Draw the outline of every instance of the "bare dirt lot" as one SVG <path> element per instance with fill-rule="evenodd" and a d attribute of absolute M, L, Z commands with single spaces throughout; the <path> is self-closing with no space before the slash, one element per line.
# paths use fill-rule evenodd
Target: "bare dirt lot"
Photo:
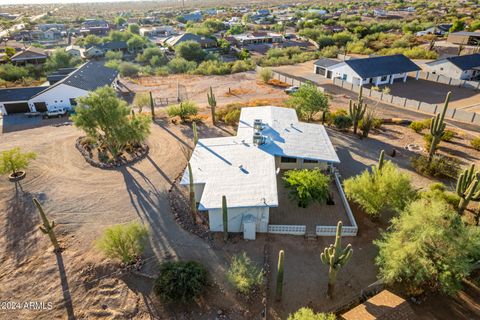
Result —
<path fill-rule="evenodd" d="M 261 299 L 248 300 L 234 293 L 225 280 L 224 273 L 231 255 L 246 251 L 257 264 L 263 264 L 266 250 L 271 272 L 268 277 L 268 313 L 275 319 L 283 319 L 302 306 L 309 305 L 320 311 L 331 311 L 345 304 L 376 279 L 377 270 L 373 262 L 377 249 L 371 244 L 388 225 L 388 221 L 372 222 L 352 205 L 360 234 L 354 238 L 345 238 L 344 243 L 351 242 L 355 249 L 354 259 L 339 275 L 336 298 L 330 302 L 324 297 L 328 270 L 320 263 L 319 252 L 334 240 L 330 237 L 307 242 L 303 237 L 261 236 L 254 242 L 241 240 L 240 236 L 235 236 L 225 246 L 216 234 L 213 246 L 180 228 L 170 211 L 167 195 L 172 183 L 185 168 L 186 160 L 182 150 L 192 146 L 192 129 L 187 125 L 173 125 L 160 117 L 152 127 L 152 134 L 148 141 L 150 151 L 146 158 L 136 164 L 115 170 L 103 170 L 91 167 L 74 147 L 75 140 L 83 133 L 71 126 L 47 126 L 0 135 L 0 151 L 18 146 L 39 153 L 21 184 L 22 191 L 17 189 L 3 177 L 0 181 L 0 223 L 3 231 L 0 235 L 0 295 L 2 300 L 52 302 L 53 310 L 0 310 L 0 318 L 25 319 L 87 318 L 92 319 L 214 319 L 220 309 L 230 319 L 257 319 L 262 309 Z M 150 244 L 145 256 L 144 274 L 155 277 L 159 262 L 175 259 L 194 259 L 206 264 L 211 276 L 211 285 L 199 301 L 186 307 L 162 304 L 151 292 L 152 278 L 118 273 L 118 265 L 106 260 L 93 244 L 107 226 L 135 220 L 145 223 L 150 229 Z M 409 163 L 412 153 L 403 150 L 405 144 L 415 142 L 423 146 L 422 136 L 405 127 L 385 124 L 383 129 L 362 140 L 351 134 L 327 129 L 341 161 L 339 168 L 343 178 L 356 174 L 376 163 L 380 150 L 398 149 L 396 158 L 387 157 L 412 176 L 414 184 L 419 188 L 426 187 L 434 181 L 415 174 Z M 471 319 L 480 316 L 478 286 L 469 286 L 455 298 L 435 297 L 415 309 L 419 318 L 430 319 L 463 319 Z M 47 238 L 38 229 L 38 215 L 30 201 L 34 196 L 41 201 L 47 214 L 59 224 L 56 231 L 65 250 L 60 254 L 53 254 Z M 467 132 L 459 135 L 453 142 L 440 144 L 440 152 L 453 153 L 465 163 L 480 160 L 480 154 L 467 146 L 472 134 Z M 280 89 L 257 84 L 254 75 L 246 74 L 248 86 L 228 78 L 233 89 L 246 88 L 255 92 L 273 92 L 249 96 L 243 100 L 287 97 Z M 286 254 L 284 299 L 279 304 L 272 299 L 277 253 L 285 248 Z M 231 127 L 212 127 L 208 121 L 198 128 L 200 137 L 223 136 L 233 131 Z M 215 88 L 219 102 L 224 99 L 219 92 L 228 92 L 227 88 L 200 78 L 201 86 L 192 81 L 192 88 L 207 88 L 210 83 Z M 346 106 L 347 97 L 340 95 L 332 97 L 333 109 Z M 197 95 L 200 100 L 207 95 L 203 92 Z"/>

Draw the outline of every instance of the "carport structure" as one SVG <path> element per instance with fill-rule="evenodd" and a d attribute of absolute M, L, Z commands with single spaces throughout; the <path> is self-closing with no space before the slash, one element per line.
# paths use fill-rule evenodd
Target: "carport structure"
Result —
<path fill-rule="evenodd" d="M 48 87 L 42 86 L 38 87 L 14 88 L 0 89 L 0 113 L 4 115 L 19 113 L 25 113 L 31 111 L 31 107 L 28 102 L 33 96 L 46 89 Z M 36 111 L 42 111 L 40 106 L 39 105 L 40 109 Z"/>

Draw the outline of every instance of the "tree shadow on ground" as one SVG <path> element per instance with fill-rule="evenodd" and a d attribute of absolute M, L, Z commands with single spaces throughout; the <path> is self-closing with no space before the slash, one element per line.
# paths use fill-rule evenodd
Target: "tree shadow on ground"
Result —
<path fill-rule="evenodd" d="M 45 198 L 45 194 L 33 194 L 29 192 L 24 192 L 20 182 L 17 182 L 11 193 L 6 205 L 4 230 L 6 239 L 5 253 L 14 258 L 17 265 L 21 263 L 34 252 L 37 244 L 36 233 L 39 222 L 39 217 L 32 199 L 37 197 L 41 200 Z"/>
<path fill-rule="evenodd" d="M 64 300 L 65 307 L 67 312 L 67 316 L 69 320 L 71 320 L 75 319 L 74 310 L 68 282 L 67 278 L 64 264 L 63 259 L 61 252 L 56 252 L 55 254 L 60 276 L 62 292 Z"/>

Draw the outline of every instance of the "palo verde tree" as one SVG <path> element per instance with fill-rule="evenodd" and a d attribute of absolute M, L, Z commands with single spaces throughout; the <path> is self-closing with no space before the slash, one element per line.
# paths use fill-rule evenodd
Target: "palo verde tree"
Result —
<path fill-rule="evenodd" d="M 98 89 L 84 97 L 78 98 L 78 106 L 75 108 L 76 114 L 71 117 L 75 126 L 83 130 L 92 139 L 101 146 L 106 147 L 114 158 L 120 155 L 126 146 L 143 142 L 150 133 L 151 118 L 145 114 L 141 114 L 131 117 L 131 108 L 127 106 L 126 102 L 117 97 L 113 88 L 105 86 Z"/>
<path fill-rule="evenodd" d="M 211 112 L 212 122 L 214 126 L 215 124 L 215 115 L 217 103 L 215 95 L 214 95 L 212 87 L 210 85 L 209 92 L 207 92 L 208 103 L 211 108 Z"/>
<path fill-rule="evenodd" d="M 330 186 L 330 177 L 321 172 L 319 169 L 307 170 L 309 169 L 299 169 L 297 170 L 290 170 L 285 173 L 283 177 L 285 187 L 290 190 L 290 197 L 297 202 L 299 207 L 306 208 L 311 202 L 316 201 L 320 203 L 326 203 L 330 198 L 330 194 L 329 190 Z"/>
<path fill-rule="evenodd" d="M 445 116 L 451 96 L 451 92 L 448 92 L 445 101 L 444 106 L 441 112 L 431 119 L 432 121 L 430 127 L 430 133 L 432 137 L 428 158 L 428 163 L 430 164 L 432 160 L 439 143 L 440 143 L 441 139 L 445 132 L 446 125 L 444 121 Z"/>
<path fill-rule="evenodd" d="M 337 272 L 347 264 L 353 254 L 353 250 L 350 243 L 344 248 L 341 247 L 342 225 L 340 220 L 337 225 L 335 240 L 335 243 L 324 249 L 324 252 L 321 253 L 320 258 L 323 264 L 329 266 L 327 297 L 332 299 L 333 295 Z"/>
<path fill-rule="evenodd" d="M 401 283 L 410 294 L 420 294 L 426 291 L 438 291 L 450 294 L 456 293 L 461 287 L 463 279 L 471 273 L 480 257 L 480 231 L 477 226 L 469 226 L 464 223 L 460 215 L 441 197 L 422 197 L 408 205 L 399 216 L 393 218 L 388 232 L 384 232 L 381 239 L 374 242 L 380 249 L 375 263 L 379 266 L 379 277 L 388 284 Z"/>
<path fill-rule="evenodd" d="M 328 114 L 329 106 L 328 97 L 323 93 L 312 83 L 306 83 L 299 87 L 298 91 L 294 92 L 291 96 L 287 101 L 287 105 L 295 109 L 300 118 L 304 119 L 306 121 L 312 121 L 314 116 L 321 111 L 322 113 L 322 125 L 325 121 L 325 119 L 327 112 Z"/>
<path fill-rule="evenodd" d="M 357 134 L 358 125 L 360 120 L 362 120 L 367 109 L 367 105 L 364 103 L 363 96 L 363 86 L 360 86 L 360 89 L 357 102 L 355 104 L 350 98 L 349 105 L 349 113 L 353 123 L 353 134 Z"/>
<path fill-rule="evenodd" d="M 36 153 L 32 152 L 21 152 L 20 148 L 17 147 L 12 149 L 0 152 L 0 174 L 9 174 L 13 177 L 17 177 L 20 173 L 21 170 L 26 170 L 31 160 L 36 159 Z"/>
<path fill-rule="evenodd" d="M 480 180 L 480 172 L 475 171 L 475 164 L 470 164 L 472 165 L 458 176 L 456 187 L 456 192 L 460 199 L 458 206 L 458 212 L 461 216 L 467 207 L 470 201 L 480 201 L 480 190 L 479 186 Z"/>
<path fill-rule="evenodd" d="M 54 232 L 54 227 L 55 229 L 56 225 L 54 221 L 49 221 L 41 205 L 37 199 L 33 199 L 33 202 L 37 208 L 40 214 L 42 221 L 43 225 L 39 227 L 42 232 L 43 233 L 48 235 L 52 244 L 54 247 L 54 252 L 58 252 L 61 250 L 58 242 Z"/>

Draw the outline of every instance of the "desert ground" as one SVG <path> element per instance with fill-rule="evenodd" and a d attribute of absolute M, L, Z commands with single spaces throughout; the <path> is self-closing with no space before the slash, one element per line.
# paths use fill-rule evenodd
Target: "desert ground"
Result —
<path fill-rule="evenodd" d="M 168 196 L 169 189 L 187 165 L 184 150 L 192 147 L 192 131 L 190 125 L 172 125 L 159 107 L 158 117 L 152 127 L 152 134 L 148 140 L 150 151 L 146 158 L 135 164 L 113 170 L 102 170 L 90 166 L 75 148 L 74 142 L 83 133 L 71 125 L 59 126 L 45 125 L 41 127 L 5 133 L 0 136 L 0 151 L 16 147 L 38 153 L 38 158 L 32 162 L 26 177 L 17 188 L 4 177 L 0 181 L 0 223 L 4 231 L 0 236 L 0 294 L 3 300 L 22 302 L 28 301 L 52 303 L 52 310 L 0 310 L 0 317 L 15 319 L 87 318 L 92 319 L 215 319 L 220 314 L 229 319 L 258 319 L 263 309 L 261 293 L 249 298 L 237 295 L 225 279 L 224 273 L 232 255 L 246 251 L 253 260 L 267 269 L 267 311 L 272 319 L 284 319 L 298 308 L 308 305 L 319 311 L 334 311 L 358 296 L 361 290 L 376 281 L 377 270 L 373 262 L 377 249 L 371 244 L 388 225 L 388 221 L 373 222 L 352 205 L 359 228 L 358 237 L 345 238 L 344 243 L 352 243 L 356 253 L 351 262 L 338 276 L 337 295 L 333 301 L 326 300 L 327 268 L 320 263 L 319 252 L 334 239 L 327 236 L 310 242 L 301 237 L 273 235 L 259 235 L 256 241 L 245 241 L 237 234 L 226 245 L 215 234 L 213 241 L 205 241 L 181 228 L 171 211 Z M 419 188 L 424 188 L 434 181 L 414 173 L 408 159 L 414 154 L 402 148 L 413 141 L 423 146 L 422 136 L 405 127 L 397 125 L 384 125 L 382 130 L 376 131 L 367 139 L 360 139 L 348 133 L 327 129 L 341 161 L 338 167 L 343 178 L 356 174 L 376 163 L 380 150 L 398 150 L 395 158 L 387 157 L 412 176 L 414 184 Z M 166 305 L 158 300 L 151 291 L 159 263 L 172 259 L 193 259 L 205 264 L 210 274 L 210 287 L 198 301 L 188 306 Z M 107 226 L 131 221 L 140 221 L 150 228 L 150 243 L 145 255 L 141 274 L 121 273 L 118 263 L 105 259 L 94 243 Z M 221 106 L 228 101 L 248 102 L 253 99 L 284 99 L 288 97 L 279 89 L 258 83 L 254 74 L 240 75 L 248 81 L 240 83 L 229 77 L 218 86 L 212 79 L 191 80 L 189 84 L 203 110 L 207 114 L 203 91 L 212 84 Z M 431 297 L 428 304 L 414 306 L 419 318 L 471 319 L 480 316 L 480 290 L 473 284 L 455 298 Z M 56 232 L 64 249 L 62 253 L 54 254 L 47 237 L 40 232 L 38 215 L 31 201 L 34 197 L 40 200 L 48 216 L 57 222 Z M 463 130 L 452 143 L 442 143 L 441 150 L 455 155 L 467 163 L 480 159 L 480 154 L 467 146 L 473 133 Z M 277 255 L 280 249 L 286 250 L 284 298 L 281 302 L 274 302 L 273 293 Z M 208 119 L 199 128 L 200 137 L 222 136 L 234 132 L 234 127 L 213 127 Z M 236 97 L 222 96 L 220 92 L 227 92 L 230 85 L 232 90 L 246 88 L 255 94 L 240 94 Z M 333 97 L 333 108 L 344 107 L 347 98 L 341 95 Z M 156 93 L 163 90 L 152 87 Z"/>

